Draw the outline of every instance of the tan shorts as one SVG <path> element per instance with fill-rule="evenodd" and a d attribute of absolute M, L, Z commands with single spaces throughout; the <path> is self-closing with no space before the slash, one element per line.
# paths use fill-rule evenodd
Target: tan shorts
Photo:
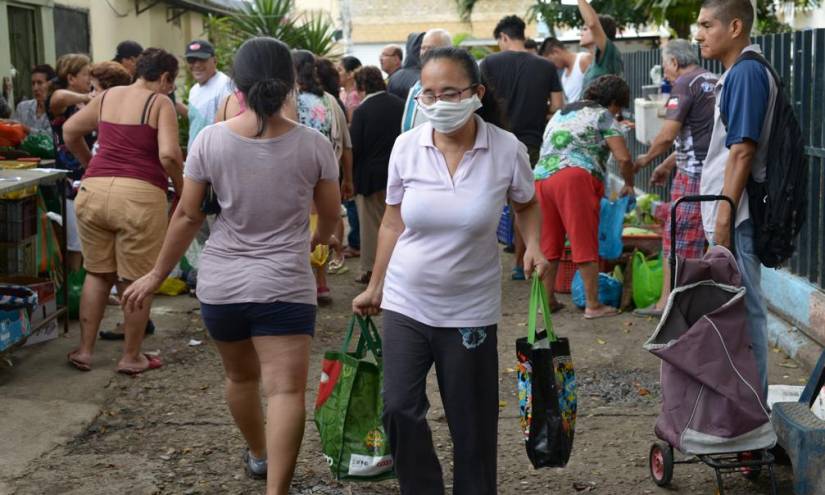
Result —
<path fill-rule="evenodd" d="M 116 273 L 122 279 L 135 280 L 152 270 L 162 246 L 167 226 L 167 202 L 165 193 L 157 187 L 139 179 L 107 177 L 85 178 L 75 200 L 78 228 L 86 270 L 93 273 Z"/>

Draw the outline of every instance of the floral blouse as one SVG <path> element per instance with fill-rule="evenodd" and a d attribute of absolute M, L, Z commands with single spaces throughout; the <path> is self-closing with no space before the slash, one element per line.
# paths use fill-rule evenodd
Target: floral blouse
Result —
<path fill-rule="evenodd" d="M 308 92 L 302 92 L 298 95 L 297 104 L 297 109 L 299 122 L 304 125 L 320 132 L 329 139 L 332 133 L 332 120 L 334 117 L 332 110 L 327 106 L 324 98 Z"/>
<path fill-rule="evenodd" d="M 581 167 L 600 180 L 605 180 L 607 160 L 610 154 L 606 139 L 624 135 L 619 124 L 608 110 L 591 102 L 581 101 L 569 105 L 554 115 L 547 125 L 544 134 L 539 160 L 534 170 L 534 180 L 543 180 L 568 167 Z"/>

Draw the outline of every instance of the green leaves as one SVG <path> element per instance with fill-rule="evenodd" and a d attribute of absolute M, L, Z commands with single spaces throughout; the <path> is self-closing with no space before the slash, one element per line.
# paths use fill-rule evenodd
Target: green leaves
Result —
<path fill-rule="evenodd" d="M 243 3 L 241 10 L 234 15 L 223 17 L 209 16 L 205 23 L 206 34 L 215 47 L 219 67 L 225 70 L 231 67 L 232 57 L 243 42 L 252 37 L 263 36 L 273 37 L 296 49 L 306 49 L 320 56 L 332 55 L 335 49 L 334 24 L 329 14 L 317 11 L 303 12 L 296 11 L 294 0 L 252 0 Z"/>

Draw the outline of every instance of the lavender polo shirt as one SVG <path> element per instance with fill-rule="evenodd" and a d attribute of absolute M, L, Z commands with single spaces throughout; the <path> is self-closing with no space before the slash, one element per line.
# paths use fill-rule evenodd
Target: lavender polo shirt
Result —
<path fill-rule="evenodd" d="M 382 308 L 396 312 L 430 326 L 451 328 L 480 327 L 498 323 L 501 311 L 501 271 L 496 232 L 502 209 L 508 200 L 526 204 L 534 195 L 534 183 L 526 148 L 513 134 L 486 123 L 475 115 L 478 128 L 474 147 L 464 155 L 454 175 L 450 177 L 445 158 L 433 143 L 433 128 L 428 122 L 402 135 L 397 139 L 390 158 L 385 202 L 389 205 L 399 205 L 405 228 L 394 249 L 385 279 Z"/>

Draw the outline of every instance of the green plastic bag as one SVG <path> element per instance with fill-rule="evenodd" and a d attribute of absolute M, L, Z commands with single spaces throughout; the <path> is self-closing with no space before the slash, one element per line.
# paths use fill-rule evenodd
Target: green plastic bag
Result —
<path fill-rule="evenodd" d="M 381 351 L 381 340 L 377 330 L 370 318 L 363 318 L 353 315 L 340 351 L 333 351 L 325 353 L 315 410 L 315 422 L 321 438 L 323 455 L 336 480 L 367 481 L 383 480 L 394 477 L 393 462 L 382 422 L 383 404 L 381 393 L 383 374 Z M 360 328 L 360 335 L 355 352 L 348 352 L 356 322 Z"/>
<path fill-rule="evenodd" d="M 85 280 L 86 272 L 82 267 L 80 270 L 69 272 L 67 279 L 68 287 L 68 302 L 67 306 L 70 319 L 79 319 L 79 308 L 83 284 Z M 59 288 L 58 293 L 57 301 L 59 305 L 63 305 L 63 290 Z"/>
<path fill-rule="evenodd" d="M 651 260 L 647 260 L 642 252 L 636 250 L 633 255 L 632 274 L 632 292 L 634 305 L 638 308 L 646 308 L 657 302 L 660 298 L 663 284 L 663 262 L 660 254 L 656 259 Z"/>
<path fill-rule="evenodd" d="M 48 134 L 33 132 L 26 137 L 20 145 L 20 148 L 33 156 L 45 159 L 51 159 L 55 158 L 54 145 L 52 138 Z"/>

